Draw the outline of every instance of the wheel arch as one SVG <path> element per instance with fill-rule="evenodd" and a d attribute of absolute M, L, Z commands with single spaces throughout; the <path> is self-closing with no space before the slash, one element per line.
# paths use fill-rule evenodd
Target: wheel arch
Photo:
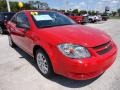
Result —
<path fill-rule="evenodd" d="M 44 51 L 47 55 L 50 60 L 54 73 L 55 72 L 57 68 L 57 63 L 53 55 L 54 55 L 51 48 L 49 46 L 35 45 L 33 48 L 33 55 L 35 60 L 36 60 L 35 56 L 36 54 L 36 50 L 40 49 Z"/>

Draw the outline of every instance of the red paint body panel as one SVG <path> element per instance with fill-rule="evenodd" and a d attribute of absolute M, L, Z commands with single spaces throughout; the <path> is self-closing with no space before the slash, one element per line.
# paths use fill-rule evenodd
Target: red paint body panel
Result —
<path fill-rule="evenodd" d="M 101 74 L 105 72 L 105 70 L 109 69 L 107 68 L 111 66 L 116 58 L 117 49 L 115 45 L 114 48 L 108 53 L 101 56 L 102 55 L 94 55 L 94 53 L 91 54 L 93 54 L 92 57 L 80 60 L 74 59 L 70 59 L 66 57 L 65 57 L 60 53 L 59 52 L 55 54 L 59 64 L 58 64 L 60 68 L 60 70 L 65 77 L 67 77 L 77 80 L 84 80 L 93 78 L 100 75 Z"/>
<path fill-rule="evenodd" d="M 70 25 L 66 26 L 62 26 L 47 28 L 41 29 L 43 30 L 38 30 L 39 35 L 41 32 L 47 34 L 48 38 L 52 38 L 50 40 L 46 40 L 49 41 L 54 40 L 57 42 L 52 43 L 53 45 L 56 44 L 65 43 L 65 42 L 77 44 L 87 47 L 92 47 L 100 45 L 109 41 L 110 40 L 109 36 L 102 32 L 102 31 L 95 29 L 85 26 L 81 25 Z"/>
<path fill-rule="evenodd" d="M 40 46 L 45 50 L 49 57 L 52 63 L 53 68 L 55 73 L 62 75 L 69 78 L 77 80 L 81 80 L 90 79 L 100 75 L 101 74 L 112 65 L 116 57 L 117 52 L 117 48 L 116 46 L 109 36 L 103 32 L 99 30 L 84 26 L 80 25 L 72 25 L 60 26 L 45 28 L 37 28 L 33 21 L 29 11 L 23 11 L 26 15 L 28 18 L 30 26 L 30 30 L 26 31 L 20 28 L 16 28 L 16 25 L 11 22 L 8 22 L 8 30 L 14 42 L 27 53 L 33 56 L 33 49 L 35 45 L 39 45 Z M 65 56 L 58 50 L 57 45 L 63 43 L 68 43 L 77 44 L 86 47 L 89 51 L 92 57 L 83 59 L 78 60 L 69 58 Z M 111 41 L 112 45 L 112 49 L 108 52 L 102 55 L 99 55 L 96 50 L 92 48 L 103 44 L 108 42 Z"/>
<path fill-rule="evenodd" d="M 79 16 L 75 15 L 77 16 L 67 16 L 69 17 L 77 23 L 79 23 L 83 22 L 84 16 Z"/>

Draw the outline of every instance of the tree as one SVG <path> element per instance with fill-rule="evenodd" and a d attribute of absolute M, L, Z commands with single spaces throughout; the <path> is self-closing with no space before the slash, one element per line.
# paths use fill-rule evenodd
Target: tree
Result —
<path fill-rule="evenodd" d="M 112 16 L 116 16 L 117 12 L 113 11 L 112 12 Z"/>
<path fill-rule="evenodd" d="M 34 1 L 29 1 L 28 4 L 30 8 L 30 9 L 34 9 L 35 11 L 37 8 L 38 7 L 34 7 Z M 26 5 L 25 5 L 26 7 L 28 6 Z"/>
<path fill-rule="evenodd" d="M 44 2 L 36 1 L 29 1 L 30 6 L 32 7 L 36 7 L 38 9 L 50 9 L 48 4 Z"/>
<path fill-rule="evenodd" d="M 92 13 L 92 15 L 96 15 L 97 14 L 96 11 L 93 10 Z"/>
<path fill-rule="evenodd" d="M 96 15 L 98 13 L 96 11 L 92 10 L 93 11 L 88 11 L 88 14 L 91 15 Z"/>
<path fill-rule="evenodd" d="M 0 0 L 0 11 L 3 12 L 7 12 L 8 10 L 7 9 L 7 5 L 6 0 Z M 11 7 L 10 6 L 11 10 L 11 11 L 15 12 L 19 10 L 18 3 L 19 2 L 9 2 Z"/>
<path fill-rule="evenodd" d="M 96 15 L 99 15 L 101 13 L 98 11 L 96 11 Z"/>
<path fill-rule="evenodd" d="M 72 12 L 72 13 L 77 14 L 78 14 L 78 9 L 74 9 Z"/>
<path fill-rule="evenodd" d="M 87 12 L 89 13 L 87 14 L 92 15 L 92 12 L 90 11 Z"/>
<path fill-rule="evenodd" d="M 71 10 L 67 10 L 67 13 L 71 13 L 72 11 Z"/>
<path fill-rule="evenodd" d="M 38 1 L 33 1 L 31 0 L 31 1 L 24 3 L 22 10 L 24 9 L 24 10 L 28 9 L 26 10 L 33 9 L 50 9 L 47 3 Z M 11 7 L 10 7 L 12 12 L 16 12 L 20 10 L 20 8 L 18 6 L 18 2 L 16 1 L 12 1 L 12 0 L 9 2 Z M 7 9 L 7 5 L 6 0 L 0 0 L 0 12 L 7 12 L 8 10 Z"/>
<path fill-rule="evenodd" d="M 0 11 L 2 12 L 7 11 L 7 7 L 6 0 L 0 0 Z"/>
<path fill-rule="evenodd" d="M 82 10 L 78 13 L 81 15 L 87 14 L 87 11 L 86 10 Z"/>
<path fill-rule="evenodd" d="M 61 12 L 65 13 L 65 10 L 61 10 L 63 9 L 59 10 Z M 58 11 L 58 10 L 57 9 L 57 11 Z"/>
<path fill-rule="evenodd" d="M 10 7 L 12 12 L 16 12 L 20 10 L 18 4 L 18 2 L 10 2 L 10 6 L 12 7 Z"/>
<path fill-rule="evenodd" d="M 117 11 L 120 17 L 120 7 Z"/>

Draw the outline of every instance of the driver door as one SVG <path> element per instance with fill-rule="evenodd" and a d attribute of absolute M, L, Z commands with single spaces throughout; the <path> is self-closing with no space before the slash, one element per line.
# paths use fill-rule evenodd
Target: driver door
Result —
<path fill-rule="evenodd" d="M 32 53 L 32 49 L 33 41 L 31 37 L 32 33 L 31 28 L 27 29 L 23 27 L 17 27 L 17 25 L 16 26 L 16 30 L 15 28 L 16 36 L 17 40 L 19 40 L 18 45 L 19 47 L 23 49 L 23 50 L 31 55 Z M 25 24 L 30 27 L 30 26 L 27 16 L 23 13 L 22 12 L 18 14 L 16 18 L 17 22 L 17 24 L 21 24 Z"/>

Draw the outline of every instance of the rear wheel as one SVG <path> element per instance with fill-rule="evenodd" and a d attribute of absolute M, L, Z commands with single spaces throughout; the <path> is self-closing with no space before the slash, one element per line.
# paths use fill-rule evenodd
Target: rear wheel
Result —
<path fill-rule="evenodd" d="M 3 30 L 1 26 L 0 29 L 0 34 L 3 34 Z"/>
<path fill-rule="evenodd" d="M 48 56 L 42 49 L 38 49 L 36 52 L 35 59 L 36 57 L 37 64 L 41 74 L 45 77 L 47 78 L 51 78 L 54 74 L 52 66 L 50 60 Z"/>
<path fill-rule="evenodd" d="M 11 47 L 15 47 L 16 46 L 12 39 L 10 35 L 8 36 L 9 44 Z"/>

